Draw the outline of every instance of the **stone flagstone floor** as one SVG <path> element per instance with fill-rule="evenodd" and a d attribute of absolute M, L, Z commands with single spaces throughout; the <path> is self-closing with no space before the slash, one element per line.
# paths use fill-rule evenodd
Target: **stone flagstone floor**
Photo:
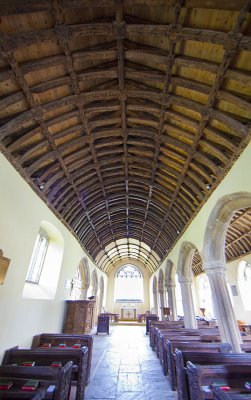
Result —
<path fill-rule="evenodd" d="M 145 327 L 141 326 L 117 326 L 110 326 L 110 335 L 102 334 L 94 335 L 94 344 L 92 361 L 91 378 L 90 382 L 85 391 L 85 400 L 95 399 L 102 400 L 108 399 L 125 400 L 172 400 L 176 399 L 176 393 L 172 392 L 167 378 L 162 373 L 159 362 L 155 354 L 149 346 L 149 336 L 145 336 Z"/>

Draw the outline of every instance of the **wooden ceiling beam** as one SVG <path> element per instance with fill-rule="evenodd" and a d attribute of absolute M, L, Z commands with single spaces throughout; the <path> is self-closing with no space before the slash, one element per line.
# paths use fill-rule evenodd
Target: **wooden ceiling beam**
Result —
<path fill-rule="evenodd" d="M 42 0 L 38 2 L 34 2 L 33 0 L 1 0 L 0 4 L 2 16 L 3 15 L 22 14 L 49 11 L 51 11 L 51 2 L 48 0 Z M 116 3 L 116 0 L 62 0 L 61 3 L 62 7 L 72 9 L 95 7 L 100 8 L 115 7 Z M 231 0 L 223 0 L 219 1 L 213 0 L 212 1 L 203 3 L 203 8 L 214 9 L 219 9 L 233 11 L 238 11 L 242 7 L 244 0 L 238 2 Z M 151 6 L 156 8 L 161 7 L 175 7 L 175 0 L 155 0 L 153 4 L 151 0 L 125 0 L 125 4 L 127 7 L 134 6 L 143 6 L 141 7 Z M 201 0 L 186 0 L 185 4 L 184 6 L 188 8 L 201 8 Z"/>
<path fill-rule="evenodd" d="M 240 32 L 244 19 L 248 12 L 250 4 L 245 3 L 243 7 L 239 13 L 235 26 L 235 30 L 227 35 L 225 38 L 224 48 L 225 50 L 223 58 L 218 68 L 215 80 L 210 91 L 207 104 L 205 107 L 202 119 L 199 124 L 197 133 L 193 145 L 189 151 L 185 167 L 183 169 L 182 174 L 180 174 L 179 181 L 177 185 L 171 202 L 169 206 L 160 229 L 160 232 L 155 239 L 153 249 L 154 250 L 157 244 L 158 239 L 164 226 L 166 223 L 179 192 L 183 189 L 182 185 L 185 179 L 191 161 L 194 157 L 202 136 L 205 128 L 212 114 L 211 113 L 212 108 L 215 102 L 226 72 L 229 65 L 238 50 L 239 45 L 241 38 Z M 189 191 L 185 192 L 189 195 Z M 194 199 L 195 203 L 197 201 Z M 215 114 L 215 111 L 212 112 Z"/>

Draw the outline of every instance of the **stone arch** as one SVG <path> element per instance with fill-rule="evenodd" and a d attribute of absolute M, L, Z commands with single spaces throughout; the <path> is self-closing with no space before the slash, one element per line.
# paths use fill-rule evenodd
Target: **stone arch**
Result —
<path fill-rule="evenodd" d="M 99 282 L 99 302 L 98 313 L 100 314 L 102 310 L 104 297 L 104 280 L 102 276 L 101 275 Z"/>
<path fill-rule="evenodd" d="M 193 258 L 196 248 L 191 242 L 186 241 L 182 243 L 178 260 L 178 266 L 177 270 L 179 283 L 181 284 L 182 301 L 184 313 L 184 323 L 186 328 L 197 328 L 197 325 L 193 300 L 191 287 L 192 281 L 192 262 Z"/>
<path fill-rule="evenodd" d="M 161 320 L 164 320 L 164 311 L 163 309 L 166 305 L 166 290 L 164 284 L 164 274 L 162 270 L 162 269 L 159 270 L 158 281 L 158 295 L 159 299 L 160 311 Z"/>
<path fill-rule="evenodd" d="M 219 200 L 216 204 L 209 217 L 205 233 L 204 240 L 203 252 L 204 260 L 207 265 L 213 263 L 217 263 L 221 267 L 223 262 L 226 266 L 225 253 L 225 243 L 227 231 L 230 222 L 235 212 L 241 208 L 247 208 L 251 207 L 251 193 L 245 192 L 239 192 L 225 196 Z"/>
<path fill-rule="evenodd" d="M 154 310 L 153 310 L 157 315 L 158 311 L 158 284 L 156 276 L 154 276 L 153 281 L 153 306 Z"/>
<path fill-rule="evenodd" d="M 236 321 L 227 286 L 225 272 L 226 268 L 225 249 L 225 243 L 228 226 L 235 212 L 241 208 L 247 208 L 251 207 L 251 193 L 247 192 L 239 192 L 225 196 L 218 200 L 209 217 L 205 232 L 203 250 L 204 263 L 205 269 L 208 275 L 212 293 L 214 306 L 218 322 L 222 340 L 228 342 L 232 345 L 233 351 L 237 352 L 241 352 L 241 342 L 242 342 Z"/>
<path fill-rule="evenodd" d="M 98 291 L 98 277 L 97 272 L 95 269 L 92 273 L 91 278 L 92 292 L 92 296 L 96 296 Z"/>
<path fill-rule="evenodd" d="M 161 291 L 163 291 L 164 287 L 164 274 L 162 270 L 163 269 L 160 269 L 158 277 L 158 289 L 159 293 Z"/>
<path fill-rule="evenodd" d="M 166 263 L 165 272 L 165 286 L 167 291 L 168 297 L 168 308 L 169 306 L 171 312 L 170 316 L 170 320 L 176 320 L 178 319 L 177 312 L 176 298 L 175 291 L 176 284 L 175 283 L 175 279 L 176 269 L 173 263 L 169 258 Z"/>
<path fill-rule="evenodd" d="M 175 277 L 176 271 L 175 267 L 173 263 L 169 258 L 166 263 L 165 274 L 165 285 L 166 287 L 171 284 L 175 284 Z"/>
<path fill-rule="evenodd" d="M 88 260 L 84 257 L 83 257 L 80 262 L 78 266 L 79 273 L 81 282 L 81 299 L 82 299 L 86 300 L 87 296 L 87 292 L 90 285 L 90 271 L 88 263 Z"/>
<path fill-rule="evenodd" d="M 194 254 L 196 250 L 196 247 L 190 242 L 187 241 L 182 243 L 179 256 L 178 262 L 178 266 L 177 271 L 179 279 L 180 282 L 193 279 L 192 278 L 192 262 Z"/>
<path fill-rule="evenodd" d="M 98 291 L 99 287 L 98 282 L 98 277 L 97 272 L 95 269 L 92 271 L 91 278 L 91 283 L 89 291 L 90 292 L 90 296 L 94 296 L 95 306 L 94 304 L 93 315 L 93 324 L 96 325 L 97 321 L 98 314 L 99 310 L 99 295 Z"/>

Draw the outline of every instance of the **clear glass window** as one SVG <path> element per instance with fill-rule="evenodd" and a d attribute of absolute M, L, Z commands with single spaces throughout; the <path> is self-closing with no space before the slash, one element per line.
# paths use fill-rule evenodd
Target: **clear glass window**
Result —
<path fill-rule="evenodd" d="M 39 283 L 39 281 L 42 271 L 45 258 L 49 243 L 49 241 L 48 237 L 45 232 L 41 231 L 40 231 L 37 237 L 34 248 L 29 267 L 28 273 L 26 278 L 26 282 L 35 283 Z"/>
<path fill-rule="evenodd" d="M 123 267 L 118 271 L 116 276 L 115 293 L 115 298 L 117 301 L 122 300 L 139 300 L 143 301 L 143 278 L 142 274 L 139 269 L 133 266 L 128 264 Z"/>
<path fill-rule="evenodd" d="M 212 301 L 212 297 L 210 285 L 208 277 L 205 273 L 199 277 L 199 285 L 198 283 L 199 289 L 199 297 L 200 303 L 199 305 L 201 309 L 205 309 L 203 313 L 206 317 L 210 318 L 214 317 L 213 305 Z"/>
<path fill-rule="evenodd" d="M 248 261 L 244 260 L 241 260 L 238 264 L 238 284 L 241 297 L 243 304 L 245 310 L 250 311 L 251 309 L 251 298 L 250 294 L 251 290 L 251 265 Z"/>

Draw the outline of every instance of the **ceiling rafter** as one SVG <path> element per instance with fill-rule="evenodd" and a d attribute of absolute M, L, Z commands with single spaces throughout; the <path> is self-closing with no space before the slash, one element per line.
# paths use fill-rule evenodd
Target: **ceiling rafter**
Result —
<path fill-rule="evenodd" d="M 108 274 L 120 259 L 141 259 L 150 273 L 154 272 L 248 143 L 251 135 L 251 106 L 250 25 L 249 2 L 245 0 L 212 1 L 206 4 L 200 0 L 155 0 L 112 0 L 105 1 L 71 0 L 45 0 L 35 4 L 33 0 L 14 0 L 10 3 L 0 0 L 2 57 L 0 61 L 0 148 L 35 191 L 70 230 L 97 265 Z M 227 260 L 245 254 L 251 246 L 248 233 L 249 213 L 239 218 L 240 212 L 228 233 Z"/>

